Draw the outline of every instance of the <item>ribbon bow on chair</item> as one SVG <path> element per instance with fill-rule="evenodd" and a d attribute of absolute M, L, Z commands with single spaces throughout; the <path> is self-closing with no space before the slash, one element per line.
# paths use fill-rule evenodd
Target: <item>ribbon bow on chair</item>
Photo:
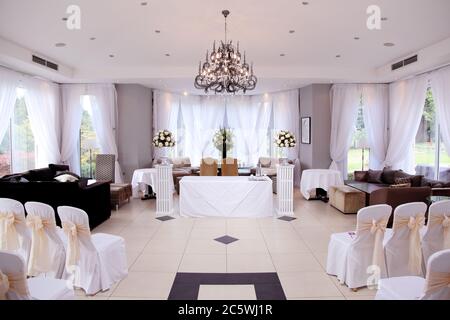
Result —
<path fill-rule="evenodd" d="M 420 230 L 425 224 L 425 217 L 421 215 L 405 217 L 395 217 L 394 226 L 393 225 L 394 232 L 400 228 L 404 227 L 408 227 L 410 231 L 409 234 L 409 256 L 408 265 L 410 272 L 414 275 L 422 275 L 422 255 L 420 235 Z"/>
<path fill-rule="evenodd" d="M 372 222 L 364 222 L 359 225 L 358 228 L 359 231 L 370 231 L 371 235 L 375 235 L 374 244 L 374 248 L 372 260 L 372 265 L 375 265 L 383 269 L 385 264 L 384 254 L 383 247 L 383 240 L 388 220 L 384 219 L 378 221 L 373 219 Z"/>
<path fill-rule="evenodd" d="M 446 215 L 441 215 L 443 216 L 431 216 L 430 219 L 429 224 L 438 225 L 442 225 L 443 229 L 444 237 L 443 250 L 448 249 L 450 249 L 450 217 Z"/>
<path fill-rule="evenodd" d="M 448 287 L 450 288 L 450 273 L 444 272 L 438 272 L 428 271 L 427 274 L 425 288 L 425 293 L 429 293 L 443 288 Z"/>
<path fill-rule="evenodd" d="M 68 242 L 66 258 L 66 268 L 70 269 L 77 265 L 80 257 L 80 252 L 78 236 L 80 234 L 85 234 L 90 235 L 90 230 L 83 225 L 78 225 L 71 221 L 63 221 L 62 224 L 63 229 L 66 234 L 68 238 Z"/>
<path fill-rule="evenodd" d="M 48 238 L 45 232 L 45 226 L 52 226 L 52 221 L 47 220 L 35 215 L 27 215 L 26 222 L 27 226 L 31 229 L 32 233 L 32 241 L 30 253 L 30 259 L 28 265 L 28 275 L 33 276 L 50 271 L 51 269 L 51 264 L 49 252 L 48 242 Z"/>
<path fill-rule="evenodd" d="M 15 226 L 15 224 L 23 220 L 16 218 L 13 212 L 0 212 L 0 250 L 10 250 L 12 251 L 20 249 L 19 238 Z"/>
<path fill-rule="evenodd" d="M 28 285 L 27 287 L 26 278 L 24 274 L 12 274 L 8 275 L 3 273 L 0 270 L 0 300 L 6 300 L 6 294 L 10 291 L 15 292 L 15 293 L 24 297 L 29 296 Z"/>

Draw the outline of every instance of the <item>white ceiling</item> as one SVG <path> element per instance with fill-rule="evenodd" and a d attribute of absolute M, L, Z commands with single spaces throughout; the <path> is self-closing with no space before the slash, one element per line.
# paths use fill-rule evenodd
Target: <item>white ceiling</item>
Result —
<path fill-rule="evenodd" d="M 148 0 L 148 6 L 140 6 L 141 0 L 0 0 L 0 37 L 15 43 L 73 69 L 73 76 L 57 80 L 64 82 L 87 82 L 108 81 L 128 83 L 139 83 L 150 87 L 180 91 L 196 92 L 192 84 L 199 60 L 204 58 L 205 51 L 211 48 L 213 40 L 223 40 L 223 18 L 220 13 L 222 9 L 229 9 L 229 38 L 240 41 L 241 49 L 246 50 L 249 60 L 253 60 L 259 81 L 257 92 L 273 91 L 298 87 L 315 82 L 382 82 L 394 80 L 390 74 L 381 74 L 376 70 L 387 64 L 446 39 L 450 38 L 450 0 L 310 0 L 307 7 L 299 0 L 231 0 L 225 1 L 199 0 Z M 388 21 L 382 23 L 382 30 L 372 32 L 366 28 L 366 7 L 377 3 Z M 82 19 L 81 30 L 68 30 L 63 20 L 67 6 L 75 3 L 81 7 Z M 57 42 L 64 42 L 68 46 L 61 48 L 54 47 Z M 396 46 L 388 48 L 382 45 L 386 42 L 394 42 Z M 288 30 L 296 30 L 292 35 Z M 94 42 L 89 37 L 97 37 Z M 155 29 L 162 30 L 158 35 Z M 355 36 L 361 37 L 357 42 Z"/>

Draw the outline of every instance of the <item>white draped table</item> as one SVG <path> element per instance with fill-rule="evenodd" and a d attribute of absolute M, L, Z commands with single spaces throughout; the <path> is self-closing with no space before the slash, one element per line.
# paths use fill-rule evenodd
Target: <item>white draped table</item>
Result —
<path fill-rule="evenodd" d="M 157 184 L 157 168 L 145 168 L 143 169 L 138 169 L 134 171 L 132 179 L 132 190 L 133 198 L 138 198 L 140 190 L 144 192 L 146 191 L 147 186 L 151 186 L 153 190 L 157 195 L 158 191 L 156 189 Z M 170 179 L 170 186 L 171 190 L 174 190 L 173 179 Z"/>
<path fill-rule="evenodd" d="M 263 181 L 251 181 L 249 177 L 245 176 L 237 177 L 228 177 L 186 176 L 181 179 L 180 184 L 180 215 L 187 217 L 256 217 L 273 216 L 273 203 L 272 180 L 266 176 Z"/>
<path fill-rule="evenodd" d="M 316 188 L 320 188 L 328 192 L 328 188 L 331 186 L 337 186 L 345 184 L 340 172 L 335 170 L 319 169 L 312 169 L 310 170 L 305 170 L 302 172 L 301 183 L 301 193 L 305 199 L 309 200 L 313 194 L 314 196 Z"/>

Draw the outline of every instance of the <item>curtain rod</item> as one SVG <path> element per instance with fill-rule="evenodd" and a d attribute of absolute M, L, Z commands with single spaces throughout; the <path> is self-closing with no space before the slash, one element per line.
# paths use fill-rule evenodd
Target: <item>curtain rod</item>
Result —
<path fill-rule="evenodd" d="M 410 79 L 414 77 L 418 77 L 424 75 L 428 75 L 432 73 L 440 70 L 450 66 L 450 62 L 447 63 L 438 67 L 435 67 L 423 72 L 417 73 L 416 74 L 404 77 L 392 82 L 393 83 L 397 81 L 400 81 Z"/>
<path fill-rule="evenodd" d="M 12 72 L 14 72 L 24 77 L 28 77 L 45 81 L 58 85 L 60 84 L 58 83 L 53 81 L 36 75 L 34 75 L 20 71 L 18 71 L 10 67 L 3 65 L 5 64 L 0 64 L 0 68 L 2 68 Z M 20 79 L 19 81 L 21 81 Z"/>

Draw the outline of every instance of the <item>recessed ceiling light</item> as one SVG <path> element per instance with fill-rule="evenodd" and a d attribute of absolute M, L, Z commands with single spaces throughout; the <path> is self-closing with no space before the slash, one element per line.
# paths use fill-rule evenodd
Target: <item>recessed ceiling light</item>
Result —
<path fill-rule="evenodd" d="M 109 54 L 110 59 L 111 58 L 114 58 L 116 56 L 113 54 Z"/>
<path fill-rule="evenodd" d="M 283 53 L 281 53 L 280 56 L 283 57 L 286 55 Z"/>
<path fill-rule="evenodd" d="M 141 2 L 141 4 L 140 2 L 141 6 L 145 6 L 148 5 L 148 2 Z"/>
<path fill-rule="evenodd" d="M 67 45 L 64 43 L 57 43 L 56 42 L 55 47 L 64 47 Z"/>
<path fill-rule="evenodd" d="M 339 53 L 337 56 L 336 54 L 336 58 L 341 58 L 341 55 Z"/>
<path fill-rule="evenodd" d="M 383 46 L 388 47 L 392 47 L 396 45 L 393 43 L 388 42 L 383 44 L 385 45 Z"/>
<path fill-rule="evenodd" d="M 63 17 L 62 19 L 63 21 L 67 21 L 68 19 L 68 17 Z"/>
<path fill-rule="evenodd" d="M 360 37 L 356 36 L 355 38 L 354 36 L 354 40 L 360 40 Z"/>
<path fill-rule="evenodd" d="M 91 41 L 96 40 L 96 37 L 91 37 L 90 39 Z"/>
<path fill-rule="evenodd" d="M 387 17 L 383 17 L 382 16 L 381 21 L 388 21 L 388 18 Z"/>
<path fill-rule="evenodd" d="M 159 34 L 161 31 L 157 29 L 158 30 L 154 30 L 156 31 L 154 32 Z"/>
<path fill-rule="evenodd" d="M 169 57 L 171 55 L 168 53 L 166 53 L 165 56 Z"/>
<path fill-rule="evenodd" d="M 291 34 L 295 33 L 295 30 L 289 30 L 290 35 Z"/>
<path fill-rule="evenodd" d="M 309 2 L 303 1 L 302 4 L 305 5 L 309 5 Z"/>

